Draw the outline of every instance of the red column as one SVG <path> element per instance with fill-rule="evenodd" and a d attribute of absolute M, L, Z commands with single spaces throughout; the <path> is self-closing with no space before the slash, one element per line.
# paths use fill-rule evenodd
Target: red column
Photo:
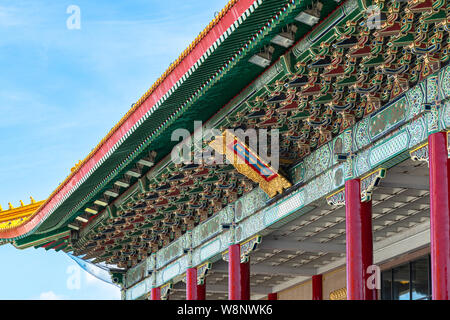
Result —
<path fill-rule="evenodd" d="M 368 279 L 373 273 L 367 273 L 367 268 L 371 265 L 373 265 L 373 240 L 372 217 L 372 201 L 361 202 L 362 216 L 362 247 L 364 248 L 362 254 L 363 259 L 364 281 L 365 295 L 364 300 L 377 300 L 377 289 L 369 289 L 369 286 L 367 284 Z"/>
<path fill-rule="evenodd" d="M 371 275 L 366 273 L 367 267 L 373 264 L 373 256 L 371 202 L 361 202 L 360 187 L 360 179 L 353 179 L 345 182 L 346 229 L 346 257 L 347 279 L 347 300 L 373 300 L 376 294 L 376 290 L 369 290 L 366 285 L 366 280 Z"/>
<path fill-rule="evenodd" d="M 202 285 L 197 285 L 197 300 L 206 300 L 206 279 L 205 279 Z"/>
<path fill-rule="evenodd" d="M 242 263 L 240 264 L 241 276 L 241 300 L 250 300 L 250 262 L 245 262 L 247 263 Z"/>
<path fill-rule="evenodd" d="M 151 300 L 161 300 L 161 297 L 160 288 L 158 287 L 154 288 L 151 288 L 151 297 L 150 295 Z"/>
<path fill-rule="evenodd" d="M 278 296 L 277 293 L 269 293 L 268 296 L 267 300 L 278 300 Z"/>
<path fill-rule="evenodd" d="M 228 260 L 228 292 L 229 300 L 242 300 L 241 293 L 241 280 L 240 246 L 239 244 L 229 245 Z"/>
<path fill-rule="evenodd" d="M 312 300 L 321 300 L 323 299 L 322 286 L 322 275 L 313 275 L 312 278 Z"/>
<path fill-rule="evenodd" d="M 188 268 L 186 272 L 186 300 L 197 300 L 198 297 L 197 292 L 197 268 Z"/>
<path fill-rule="evenodd" d="M 443 132 L 440 132 L 429 135 L 428 139 L 429 157 L 430 205 L 430 226 L 431 246 L 432 296 L 433 300 L 448 300 L 450 297 L 450 220 L 449 199 L 450 195 L 449 184 L 450 184 L 447 143 L 447 133 Z"/>

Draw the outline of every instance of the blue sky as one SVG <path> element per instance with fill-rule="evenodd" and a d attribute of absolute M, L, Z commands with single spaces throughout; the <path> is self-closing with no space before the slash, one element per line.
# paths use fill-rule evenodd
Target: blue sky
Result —
<path fill-rule="evenodd" d="M 174 0 L 168 1 L 146 0 L 73 0 L 69 1 L 29 0 L 0 0 L 0 204 L 5 209 L 10 201 L 17 207 L 20 199 L 27 203 L 30 195 L 37 200 L 44 200 L 69 173 L 74 164 L 85 157 L 176 58 L 226 4 L 227 0 Z M 65 254 L 41 249 L 18 250 L 10 245 L 0 246 L 0 299 L 120 299 L 120 294 L 117 288 L 94 278 L 83 271 Z M 81 12 L 81 30 L 69 30 L 65 23 L 70 16 L 66 11 L 70 5 L 77 5 Z M 67 283 L 75 276 L 80 277 L 80 286 L 75 288 Z"/>

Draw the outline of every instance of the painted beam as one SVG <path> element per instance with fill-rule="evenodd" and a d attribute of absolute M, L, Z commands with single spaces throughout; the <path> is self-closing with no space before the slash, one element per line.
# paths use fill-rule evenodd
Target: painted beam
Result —
<path fill-rule="evenodd" d="M 86 212 L 90 214 L 94 214 L 92 215 L 98 214 L 98 210 L 95 208 L 89 207 L 85 209 L 85 213 Z"/>
<path fill-rule="evenodd" d="M 108 202 L 106 200 L 100 199 L 98 199 L 94 201 L 94 204 L 105 207 L 108 206 Z"/>
<path fill-rule="evenodd" d="M 139 160 L 138 163 L 144 166 L 151 167 L 154 165 L 154 161 L 150 160 L 152 159 L 147 158 L 143 158 Z"/>
<path fill-rule="evenodd" d="M 130 170 L 126 172 L 125 173 L 125 174 L 132 177 L 137 178 L 141 177 L 141 173 L 135 170 Z"/>
<path fill-rule="evenodd" d="M 83 214 L 81 215 L 76 217 L 75 220 L 79 221 L 83 223 L 87 223 L 89 221 L 89 217 L 85 214 Z"/>
<path fill-rule="evenodd" d="M 113 190 L 108 190 L 104 192 L 105 195 L 115 198 L 119 196 L 119 193 Z"/>
<path fill-rule="evenodd" d="M 127 182 L 122 180 L 117 180 L 119 181 L 114 182 L 114 184 L 120 187 L 127 188 L 131 185 Z"/>

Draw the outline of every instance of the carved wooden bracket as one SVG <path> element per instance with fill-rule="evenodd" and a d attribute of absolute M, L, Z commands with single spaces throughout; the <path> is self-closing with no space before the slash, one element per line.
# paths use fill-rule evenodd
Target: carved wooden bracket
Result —
<path fill-rule="evenodd" d="M 258 245 L 262 240 L 262 236 L 258 235 L 255 235 L 255 236 L 245 241 L 240 244 L 240 259 L 241 263 L 245 263 L 249 261 L 249 257 L 250 253 L 256 249 Z M 229 262 L 228 255 L 228 250 L 222 254 L 222 259 L 227 262 Z"/>
<path fill-rule="evenodd" d="M 360 179 L 361 197 L 361 201 L 365 202 L 371 200 L 373 190 L 379 183 L 381 179 L 385 177 L 386 173 L 386 168 L 379 168 Z M 326 198 L 327 204 L 334 206 L 341 206 L 345 205 L 345 188 L 342 188 Z"/>

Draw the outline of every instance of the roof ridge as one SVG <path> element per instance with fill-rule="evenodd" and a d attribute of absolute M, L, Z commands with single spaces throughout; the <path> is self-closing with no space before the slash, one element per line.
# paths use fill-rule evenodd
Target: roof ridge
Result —
<path fill-rule="evenodd" d="M 11 202 L 8 202 L 8 209 L 4 210 L 3 209 L 0 203 L 0 213 L 4 213 L 13 210 L 26 207 L 32 205 L 36 204 L 36 203 L 35 199 L 31 196 L 30 197 L 30 204 L 25 205 L 23 201 L 24 200 L 19 200 L 20 206 L 21 207 L 14 207 Z M 38 201 L 41 202 L 43 201 Z"/>

